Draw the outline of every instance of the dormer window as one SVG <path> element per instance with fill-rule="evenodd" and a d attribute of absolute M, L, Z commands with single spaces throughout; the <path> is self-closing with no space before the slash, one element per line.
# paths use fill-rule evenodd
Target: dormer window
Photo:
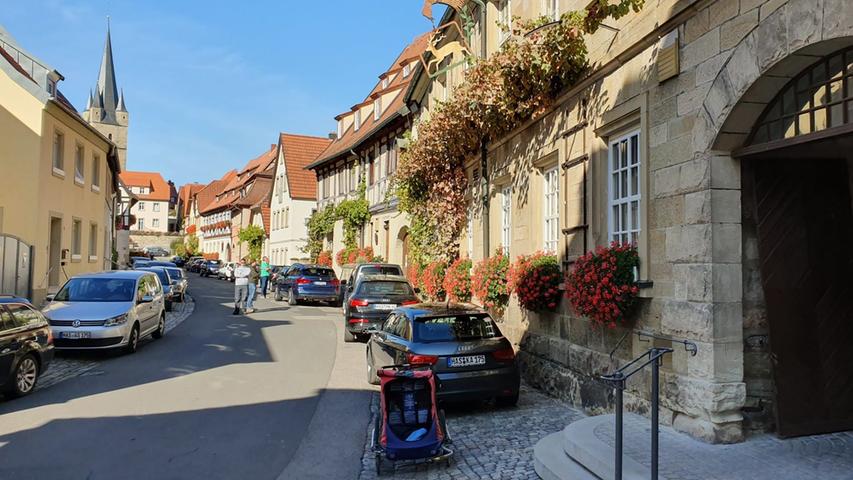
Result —
<path fill-rule="evenodd" d="M 410 64 L 406 64 L 403 68 L 403 77 L 406 78 L 411 73 L 411 69 Z"/>
<path fill-rule="evenodd" d="M 47 89 L 48 93 L 52 96 L 56 96 L 56 83 L 54 80 L 48 79 L 47 84 Z"/>
<path fill-rule="evenodd" d="M 498 22 L 501 28 L 501 31 L 499 35 L 499 40 L 501 44 L 511 36 L 512 20 L 512 7 L 511 0 L 503 0 L 500 4 Z"/>
<path fill-rule="evenodd" d="M 382 89 L 386 89 L 387 88 L 389 84 L 389 80 L 388 77 L 386 77 L 382 79 L 381 87 Z"/>
<path fill-rule="evenodd" d="M 361 125 L 361 113 L 360 109 L 355 112 L 354 119 L 354 131 L 360 130 L 359 129 Z"/>
<path fill-rule="evenodd" d="M 340 139 L 343 135 L 343 120 L 338 120 L 337 125 L 337 137 Z"/>
<path fill-rule="evenodd" d="M 379 97 L 374 100 L 374 121 L 378 121 L 381 115 L 382 111 L 382 106 L 381 97 Z"/>

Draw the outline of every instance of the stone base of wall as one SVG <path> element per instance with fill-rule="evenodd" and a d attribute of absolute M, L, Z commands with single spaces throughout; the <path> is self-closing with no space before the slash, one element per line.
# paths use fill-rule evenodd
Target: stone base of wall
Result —
<path fill-rule="evenodd" d="M 130 235 L 130 243 L 137 248 L 154 247 L 161 247 L 167 250 L 171 251 L 170 245 L 174 240 L 184 238 L 180 233 L 144 232 L 132 232 Z"/>
<path fill-rule="evenodd" d="M 618 360 L 611 360 L 608 355 L 582 347 L 557 338 L 528 333 L 521 343 L 517 358 L 524 379 L 531 385 L 550 395 L 568 402 L 592 415 L 612 413 L 615 407 L 615 392 L 598 379 L 599 375 L 609 372 L 618 367 Z M 743 430 L 742 419 L 737 411 L 732 415 L 713 419 L 706 417 L 710 410 L 727 411 L 730 406 L 743 405 L 744 383 L 696 385 L 689 379 L 667 372 L 661 372 L 661 401 L 659 416 L 661 423 L 673 427 L 698 439 L 711 443 L 735 443 L 743 440 Z M 625 410 L 649 417 L 650 407 L 649 397 L 651 376 L 649 371 L 643 371 L 630 379 L 624 395 Z M 551 360 L 554 358 L 565 358 L 565 362 Z M 684 413 L 682 409 L 694 414 Z"/>

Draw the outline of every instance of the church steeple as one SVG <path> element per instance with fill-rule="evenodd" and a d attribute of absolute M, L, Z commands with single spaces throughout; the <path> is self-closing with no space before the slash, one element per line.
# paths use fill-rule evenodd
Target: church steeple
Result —
<path fill-rule="evenodd" d="M 105 123 L 117 123 L 115 113 L 119 99 L 115 76 L 109 22 L 108 22 L 106 40 L 99 72 L 95 95 L 100 97 L 103 110 L 103 118 L 100 120 Z"/>
<path fill-rule="evenodd" d="M 96 87 L 90 94 L 86 110 L 83 114 L 84 119 L 99 131 L 116 145 L 121 169 L 125 171 L 126 165 L 127 145 L 129 118 L 123 93 L 117 86 L 113 56 L 109 18 L 107 18 L 107 32 Z"/>

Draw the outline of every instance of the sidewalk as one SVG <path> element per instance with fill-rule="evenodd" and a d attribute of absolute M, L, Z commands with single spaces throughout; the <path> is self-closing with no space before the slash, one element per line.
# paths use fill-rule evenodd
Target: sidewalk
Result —
<path fill-rule="evenodd" d="M 583 417 L 583 413 L 567 405 L 523 384 L 518 406 L 514 408 L 501 408 L 485 405 L 456 406 L 446 409 L 448 429 L 453 439 L 454 454 L 449 468 L 442 464 L 426 464 L 416 465 L 397 463 L 393 474 L 387 471 L 381 478 L 416 480 L 499 479 L 514 480 L 538 478 L 533 467 L 533 448 L 537 441 L 548 434 L 560 431 L 566 424 Z M 377 479 L 373 454 L 370 449 L 370 432 L 368 427 L 360 480 Z M 374 394 L 371 409 L 373 416 L 378 413 L 378 394 Z"/>

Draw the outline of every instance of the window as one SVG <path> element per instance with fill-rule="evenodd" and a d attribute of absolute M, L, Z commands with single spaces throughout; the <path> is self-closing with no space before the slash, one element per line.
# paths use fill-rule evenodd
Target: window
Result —
<path fill-rule="evenodd" d="M 350 180 L 349 191 L 355 191 L 357 187 L 358 180 L 357 167 L 357 162 L 353 162 L 350 166 L 350 175 L 349 182 Z"/>
<path fill-rule="evenodd" d="M 138 204 L 138 210 L 141 211 L 145 211 L 145 202 L 141 201 Z"/>
<path fill-rule="evenodd" d="M 284 228 L 288 228 L 289 226 L 289 207 L 286 207 L 284 211 Z"/>
<path fill-rule="evenodd" d="M 323 194 L 323 198 L 328 198 L 330 190 L 329 183 L 329 177 L 328 173 L 323 175 L 322 184 Z"/>
<path fill-rule="evenodd" d="M 53 164 L 52 165 L 54 170 L 58 170 L 61 174 L 64 170 L 64 135 L 58 131 L 54 133 L 53 147 L 52 160 Z"/>
<path fill-rule="evenodd" d="M 635 132 L 619 138 L 610 143 L 609 174 L 609 196 L 610 201 L 609 216 L 609 237 L 611 241 L 636 244 L 641 227 L 640 222 L 640 201 L 641 197 L 640 184 L 639 132 Z"/>
<path fill-rule="evenodd" d="M 396 139 L 392 137 L 388 140 L 387 144 L 388 158 L 388 173 L 389 175 L 395 172 L 397 167 L 397 152 L 395 148 Z"/>
<path fill-rule="evenodd" d="M 556 253 L 558 244 L 559 232 L 559 179 L 558 168 L 554 167 L 544 173 L 544 250 L 551 253 Z"/>
<path fill-rule="evenodd" d="M 341 195 L 346 192 L 345 174 L 346 170 L 342 165 L 336 172 L 338 183 L 337 181 L 338 189 L 338 194 Z"/>
<path fill-rule="evenodd" d="M 89 245 L 88 255 L 90 260 L 97 260 L 97 247 L 98 231 L 97 224 L 90 224 Z"/>
<path fill-rule="evenodd" d="M 46 323 L 39 312 L 26 305 L 20 304 L 8 304 L 7 307 L 11 313 L 11 317 L 5 317 L 6 321 L 12 320 L 13 326 L 12 328 L 25 328 Z"/>
<path fill-rule="evenodd" d="M 467 214 L 467 244 L 468 258 L 473 258 L 474 244 L 474 234 L 473 230 L 474 224 L 473 206 L 469 206 Z"/>
<path fill-rule="evenodd" d="M 92 166 L 92 178 L 91 182 L 93 190 L 98 190 L 100 185 L 100 168 L 101 160 L 99 155 L 93 153 Z"/>
<path fill-rule="evenodd" d="M 152 220 L 152 228 L 157 228 L 161 225 L 158 224 L 160 223 L 159 219 L 155 218 L 153 219 Z"/>
<path fill-rule="evenodd" d="M 143 218 L 139 218 L 137 221 L 138 230 L 145 230 L 145 222 Z"/>
<path fill-rule="evenodd" d="M 361 124 L 361 113 L 360 109 L 355 112 L 354 119 L 354 130 L 356 131 L 360 128 Z"/>
<path fill-rule="evenodd" d="M 369 185 L 373 185 L 375 182 L 375 163 L 372 151 L 369 157 L 368 156 L 369 168 Z"/>
<path fill-rule="evenodd" d="M 343 120 L 338 120 L 337 125 L 337 138 L 341 138 L 343 135 Z"/>
<path fill-rule="evenodd" d="M 406 78 L 411 73 L 411 69 L 410 64 L 406 64 L 403 68 L 403 77 Z"/>
<path fill-rule="evenodd" d="M 419 317 L 414 320 L 414 337 L 415 341 L 426 343 L 468 341 L 495 338 L 502 336 L 497 326 L 488 315 L 460 315 L 444 317 Z"/>
<path fill-rule="evenodd" d="M 383 89 L 387 88 L 389 84 L 389 80 L 388 77 L 384 77 L 386 78 L 383 78 L 381 84 L 381 88 Z"/>
<path fill-rule="evenodd" d="M 72 259 L 80 259 L 81 255 L 82 231 L 82 224 L 81 220 L 75 219 L 72 222 Z"/>
<path fill-rule="evenodd" d="M 498 23 L 500 28 L 499 41 L 501 44 L 511 36 L 512 18 L 511 11 L 512 9 L 511 0 L 502 0 L 500 3 Z"/>
<path fill-rule="evenodd" d="M 84 173 L 84 148 L 81 144 L 77 144 L 75 150 L 75 178 L 74 176 L 75 183 L 83 184 L 85 180 Z"/>
<path fill-rule="evenodd" d="M 152 210 L 155 212 L 159 212 L 160 210 L 160 203 L 158 202 L 153 202 L 152 206 Z"/>
<path fill-rule="evenodd" d="M 508 255 L 511 242 L 511 210 L 512 192 L 510 186 L 507 186 L 502 189 L 501 200 L 501 245 L 506 255 Z"/>
<path fill-rule="evenodd" d="M 559 0 L 542 0 L 543 4 L 543 15 L 544 15 L 556 21 L 559 17 Z"/>
<path fill-rule="evenodd" d="M 381 115 L 382 106 L 381 97 L 379 97 L 374 100 L 374 121 L 378 121 Z"/>

